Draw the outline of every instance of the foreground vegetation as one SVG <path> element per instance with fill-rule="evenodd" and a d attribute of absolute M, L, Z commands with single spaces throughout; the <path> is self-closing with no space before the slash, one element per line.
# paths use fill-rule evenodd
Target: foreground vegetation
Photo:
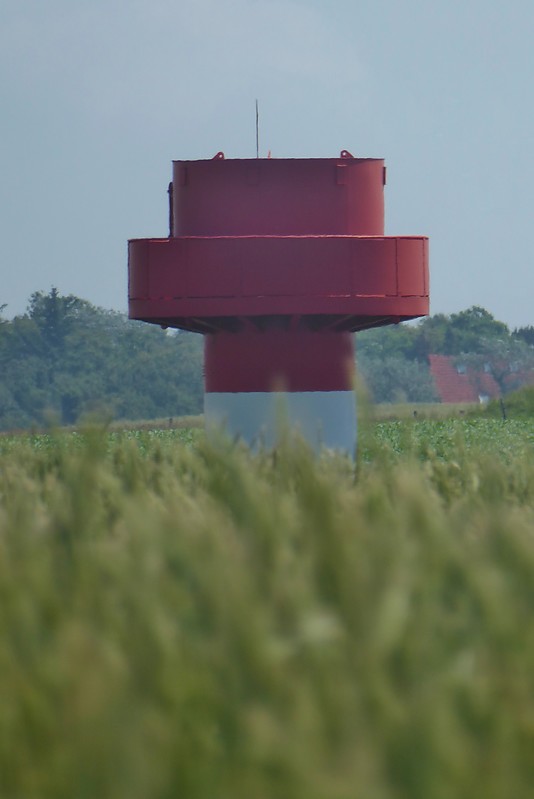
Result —
<path fill-rule="evenodd" d="M 534 508 L 534 423 L 530 420 L 510 422 L 483 419 L 385 422 L 363 428 L 358 463 L 326 453 L 318 462 L 299 444 L 256 456 L 220 441 L 208 446 L 201 430 L 63 433 L 0 439 L 0 796 L 6 799 L 134 799 L 184 797 L 195 799 L 423 799 L 531 797 L 534 783 Z"/>

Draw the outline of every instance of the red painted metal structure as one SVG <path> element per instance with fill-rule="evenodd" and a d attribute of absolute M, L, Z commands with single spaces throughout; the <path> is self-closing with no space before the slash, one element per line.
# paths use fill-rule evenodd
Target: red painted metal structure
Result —
<path fill-rule="evenodd" d="M 170 197 L 170 237 L 129 241 L 129 317 L 205 334 L 205 377 L 207 394 L 253 394 L 283 390 L 287 392 L 335 392 L 352 391 L 353 331 L 415 318 L 428 313 L 428 238 L 421 236 L 384 236 L 384 199 L 385 169 L 383 159 L 354 158 L 345 150 L 335 159 L 226 159 L 220 152 L 212 160 L 174 161 Z"/>

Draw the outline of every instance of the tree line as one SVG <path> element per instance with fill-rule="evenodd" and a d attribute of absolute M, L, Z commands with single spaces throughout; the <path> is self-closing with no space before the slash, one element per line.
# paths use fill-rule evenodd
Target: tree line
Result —
<path fill-rule="evenodd" d="M 66 425 L 76 423 L 86 415 L 96 413 L 111 419 L 140 420 L 202 413 L 202 337 L 196 334 L 163 330 L 156 326 L 128 320 L 124 314 L 99 308 L 73 295 L 63 296 L 54 288 L 47 293 L 40 291 L 31 295 L 26 313 L 7 320 L 0 314 L 0 430 L 40 427 L 53 421 Z M 453 315 L 436 314 L 417 323 L 371 329 L 356 336 L 357 366 L 375 402 L 423 402 L 437 399 L 427 360 L 429 354 L 445 354 L 490 368 L 503 391 L 513 386 L 509 379 L 511 373 L 534 367 L 534 326 L 511 330 L 483 308 L 477 306 Z"/>
<path fill-rule="evenodd" d="M 438 400 L 428 364 L 428 355 L 435 354 L 451 356 L 457 364 L 462 363 L 471 368 L 491 373 L 503 394 L 520 386 L 526 372 L 534 368 L 534 326 L 527 326 L 510 330 L 506 324 L 498 320 L 487 310 L 479 306 L 474 306 L 466 310 L 449 315 L 435 314 L 414 323 L 371 329 L 357 335 L 356 342 L 358 368 L 374 401 L 379 402 L 429 402 Z"/>
<path fill-rule="evenodd" d="M 73 424 L 90 413 L 111 419 L 139 420 L 200 413 L 202 409 L 202 339 L 195 334 L 168 332 L 156 326 L 128 320 L 124 314 L 99 308 L 73 295 L 63 296 L 54 287 L 49 293 L 37 292 L 31 296 L 26 313 L 0 322 L 0 429 L 5 430 L 43 426 L 53 421 L 64 425 Z"/>

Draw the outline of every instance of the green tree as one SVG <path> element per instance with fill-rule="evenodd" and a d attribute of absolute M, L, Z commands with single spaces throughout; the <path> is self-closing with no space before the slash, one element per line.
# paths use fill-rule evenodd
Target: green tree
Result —
<path fill-rule="evenodd" d="M 511 336 L 507 325 L 495 319 L 491 313 L 479 306 L 473 306 L 468 309 L 452 315 L 437 314 L 422 320 L 416 328 L 417 334 L 414 351 L 418 358 L 426 357 L 430 354 L 459 355 L 466 352 L 474 353 L 481 352 L 487 340 L 500 339 L 507 339 Z"/>
<path fill-rule="evenodd" d="M 197 334 L 165 332 L 158 327 L 130 321 L 122 314 L 97 308 L 89 303 L 71 295 L 63 297 L 54 288 L 47 294 L 38 291 L 32 295 L 26 313 L 0 325 L 0 429 L 43 424 L 51 412 L 64 424 L 74 422 L 87 412 L 100 411 L 114 418 L 138 419 L 199 413 L 202 408 L 202 339 Z"/>
<path fill-rule="evenodd" d="M 415 329 L 415 339 L 413 347 L 413 353 L 419 359 L 426 359 L 429 354 L 445 354 L 447 333 L 450 324 L 449 317 L 443 314 L 437 314 L 421 320 Z"/>
<path fill-rule="evenodd" d="M 479 382 L 483 392 L 483 385 L 482 374 L 486 373 L 491 375 L 497 384 L 502 395 L 518 389 L 534 374 L 534 348 L 523 341 L 512 337 L 504 339 L 487 339 L 480 342 L 479 352 L 464 353 L 455 360 L 464 363 L 472 373 L 472 379 Z"/>
<path fill-rule="evenodd" d="M 358 356 L 369 358 L 401 357 L 411 359 L 416 358 L 415 347 L 418 336 L 418 329 L 415 325 L 399 324 L 373 328 L 356 334 L 356 348 Z"/>
<path fill-rule="evenodd" d="M 439 401 L 428 364 L 400 357 L 370 358 L 364 355 L 357 358 L 357 366 L 375 403 L 429 402 Z"/>
<path fill-rule="evenodd" d="M 72 327 L 77 308 L 85 303 L 81 300 L 71 295 L 65 297 L 60 295 L 57 288 L 53 287 L 48 294 L 37 292 L 31 295 L 28 307 L 28 316 L 36 323 L 44 343 L 52 350 L 58 351 L 63 346 L 65 339 Z"/>
<path fill-rule="evenodd" d="M 507 325 L 495 319 L 491 313 L 479 306 L 474 306 L 465 311 L 451 315 L 449 328 L 446 337 L 448 353 L 452 355 L 462 352 L 481 352 L 485 349 L 487 341 L 508 339 L 510 335 Z"/>
<path fill-rule="evenodd" d="M 373 400 L 378 403 L 401 402 L 428 402 L 437 401 L 437 395 L 426 357 L 420 353 L 420 331 L 417 325 L 399 324 L 372 329 L 357 334 L 356 338 L 357 368 L 362 375 Z"/>
<path fill-rule="evenodd" d="M 512 334 L 513 338 L 524 342 L 529 345 L 534 346 L 534 326 L 530 325 L 525 327 L 515 328 Z"/>

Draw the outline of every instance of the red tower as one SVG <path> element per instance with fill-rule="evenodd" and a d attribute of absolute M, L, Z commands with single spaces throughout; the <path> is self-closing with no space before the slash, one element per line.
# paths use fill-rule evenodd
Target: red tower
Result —
<path fill-rule="evenodd" d="M 276 397 L 282 395 L 290 423 L 297 424 L 313 446 L 320 444 L 353 451 L 356 439 L 353 332 L 428 314 L 428 238 L 421 236 L 388 237 L 384 235 L 384 201 L 385 167 L 382 159 L 360 159 L 343 150 L 337 159 L 226 159 L 220 152 L 212 160 L 174 161 L 170 197 L 170 236 L 165 239 L 137 239 L 129 242 L 129 314 L 131 318 L 205 334 L 205 412 L 207 424 L 220 422 L 250 442 L 261 436 L 268 442 L 273 438 L 276 421 Z"/>

